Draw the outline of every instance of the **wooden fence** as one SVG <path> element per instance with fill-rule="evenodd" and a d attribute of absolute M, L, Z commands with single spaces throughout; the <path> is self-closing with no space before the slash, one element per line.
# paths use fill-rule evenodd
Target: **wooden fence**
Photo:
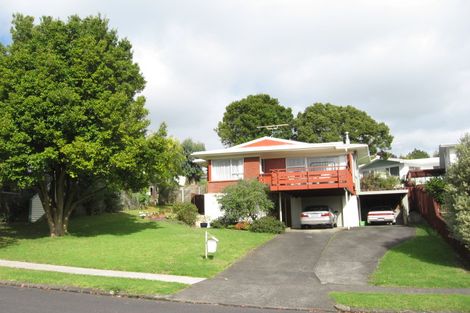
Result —
<path fill-rule="evenodd" d="M 463 258 L 470 262 L 470 251 L 459 241 L 453 238 L 447 226 L 447 224 L 441 214 L 440 205 L 427 193 L 425 191 L 423 186 L 409 187 L 409 198 L 410 210 L 419 212 L 432 228 L 436 230 L 446 242 L 452 246 Z"/>

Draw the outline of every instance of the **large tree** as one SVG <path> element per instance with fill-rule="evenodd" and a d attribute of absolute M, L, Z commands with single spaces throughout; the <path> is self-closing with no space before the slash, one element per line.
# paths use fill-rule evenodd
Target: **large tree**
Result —
<path fill-rule="evenodd" d="M 425 151 L 415 148 L 415 149 L 403 157 L 403 158 L 408 159 L 415 159 L 428 158 L 430 157 L 429 153 L 428 153 Z"/>
<path fill-rule="evenodd" d="M 48 17 L 42 17 L 37 25 L 33 17 L 18 15 L 13 16 L 12 29 L 12 44 L 0 48 L 0 183 L 14 184 L 20 188 L 34 187 L 38 192 L 44 208 L 51 236 L 60 236 L 66 234 L 69 217 L 76 207 L 89 199 L 103 187 L 113 185 L 123 188 L 140 189 L 166 172 L 165 160 L 160 159 L 171 143 L 167 137 L 164 126 L 154 135 L 145 134 L 149 123 L 143 97 L 137 95 L 143 90 L 145 83 L 138 66 L 133 60 L 130 41 L 118 38 L 116 31 L 109 29 L 107 20 L 99 16 L 82 19 L 72 15 L 66 22 Z"/>
<path fill-rule="evenodd" d="M 306 108 L 304 112 L 299 113 L 295 121 L 296 139 L 300 141 L 315 143 L 338 141 L 343 141 L 345 132 L 349 132 L 350 142 L 357 143 L 364 143 L 369 145 L 370 152 L 374 154 L 382 150 L 386 150 L 390 149 L 393 138 L 387 125 L 381 122 L 377 122 L 365 112 L 357 109 L 351 106 L 338 106 L 331 104 L 316 103 Z"/>
<path fill-rule="evenodd" d="M 205 150 L 205 145 L 200 142 L 196 142 L 189 138 L 187 138 L 181 144 L 183 151 L 185 159 L 183 165 L 183 174 L 189 182 L 199 182 L 204 175 L 204 173 L 200 165 L 194 162 L 194 158 L 191 154 L 194 152 L 203 151 Z"/>
<path fill-rule="evenodd" d="M 231 146 L 239 144 L 264 136 L 269 136 L 273 135 L 280 138 L 290 139 L 292 135 L 292 126 L 293 119 L 292 110 L 281 105 L 277 99 L 273 98 L 266 94 L 259 94 L 257 95 L 251 95 L 238 101 L 233 102 L 227 106 L 222 121 L 218 122 L 218 126 L 215 130 L 225 146 Z M 278 125 L 280 124 L 289 124 L 285 127 L 281 127 L 276 130 L 272 130 L 267 128 L 260 128 L 260 126 Z"/>

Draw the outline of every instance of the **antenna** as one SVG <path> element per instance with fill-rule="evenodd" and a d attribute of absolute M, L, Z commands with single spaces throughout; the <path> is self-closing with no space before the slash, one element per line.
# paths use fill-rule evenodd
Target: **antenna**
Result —
<path fill-rule="evenodd" d="M 285 127 L 290 125 L 288 124 L 275 124 L 271 125 L 257 126 L 257 129 L 266 129 L 271 131 L 271 136 L 275 137 L 274 136 L 274 133 L 278 130 L 279 130 L 280 127 Z"/>

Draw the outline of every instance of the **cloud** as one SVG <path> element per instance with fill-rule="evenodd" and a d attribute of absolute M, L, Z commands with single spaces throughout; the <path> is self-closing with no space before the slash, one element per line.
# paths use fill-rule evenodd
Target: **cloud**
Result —
<path fill-rule="evenodd" d="M 170 133 L 181 139 L 188 137 L 205 142 L 207 148 L 216 148 L 221 146 L 214 130 L 222 116 L 226 105 L 250 94 L 267 93 L 279 99 L 283 105 L 292 107 L 295 113 L 315 102 L 328 102 L 340 105 L 352 105 L 369 113 L 372 117 L 389 125 L 395 138 L 392 151 L 401 155 L 417 147 L 431 152 L 441 143 L 456 142 L 465 131 L 469 131 L 467 118 L 470 114 L 470 58 L 470 44 L 468 38 L 470 2 L 464 1 L 421 1 L 415 0 L 382 2 L 369 0 L 353 1 L 283 1 L 273 0 L 251 1 L 114 1 L 110 0 L 52 1 L 33 2 L 24 0 L 7 0 L 0 3 L 0 39 L 7 38 L 12 14 L 17 11 L 35 16 L 48 15 L 64 18 L 72 14 L 87 15 L 100 13 L 109 18 L 111 26 L 117 28 L 120 36 L 129 38 L 134 47 L 135 57 L 147 81 L 145 94 L 154 130 L 163 120 L 168 124 Z"/>

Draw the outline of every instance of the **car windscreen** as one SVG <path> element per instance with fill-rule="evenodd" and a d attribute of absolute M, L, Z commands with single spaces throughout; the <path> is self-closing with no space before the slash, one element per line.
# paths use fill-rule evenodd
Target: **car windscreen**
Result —
<path fill-rule="evenodd" d="M 377 207 L 373 207 L 368 211 L 392 211 L 391 207 L 387 206 L 381 206 Z"/>
<path fill-rule="evenodd" d="M 303 209 L 303 212 L 312 211 L 329 211 L 329 208 L 326 206 L 309 206 L 311 207 L 307 207 Z"/>

